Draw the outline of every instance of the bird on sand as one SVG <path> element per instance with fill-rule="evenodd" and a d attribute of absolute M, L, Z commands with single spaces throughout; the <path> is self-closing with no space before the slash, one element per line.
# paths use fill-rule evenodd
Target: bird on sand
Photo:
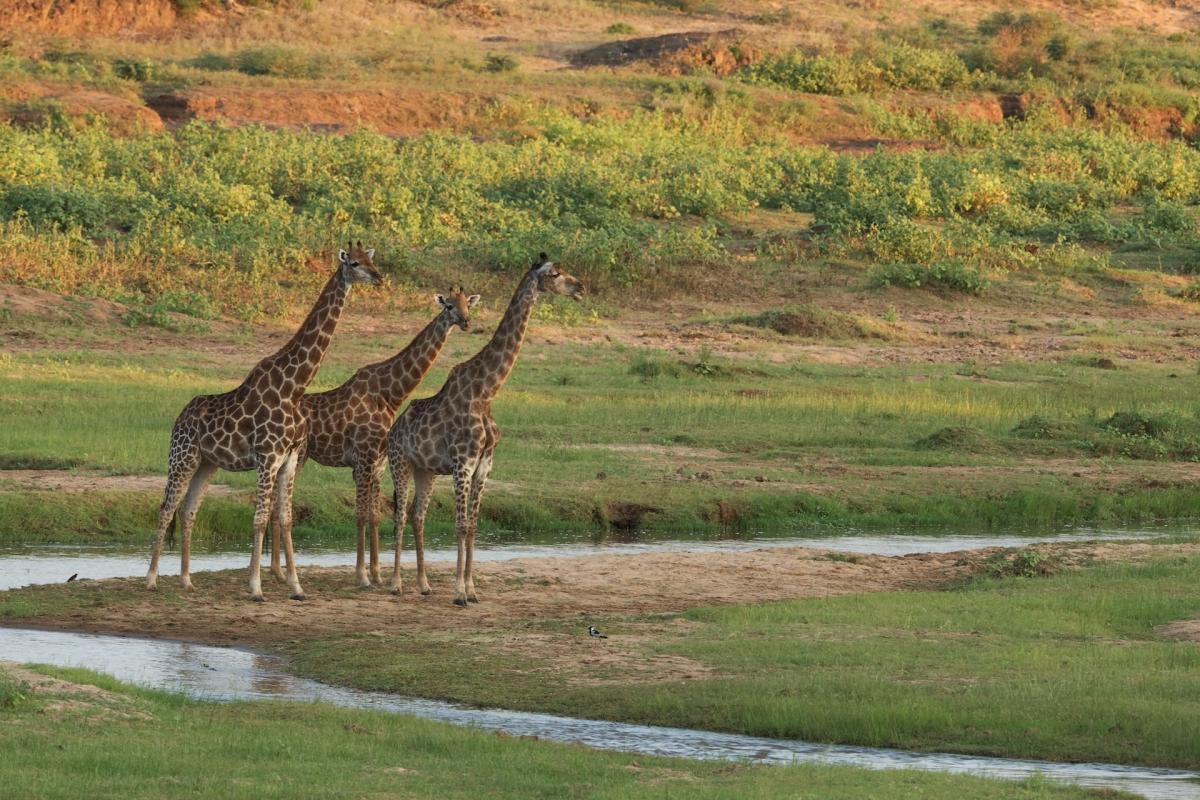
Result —
<path fill-rule="evenodd" d="M 590 638 L 597 639 L 607 639 L 608 637 L 600 632 L 595 626 L 589 626 L 587 630 Z"/>
<path fill-rule="evenodd" d="M 75 573 L 70 576 L 65 582 L 71 582 L 77 579 L 79 573 Z"/>

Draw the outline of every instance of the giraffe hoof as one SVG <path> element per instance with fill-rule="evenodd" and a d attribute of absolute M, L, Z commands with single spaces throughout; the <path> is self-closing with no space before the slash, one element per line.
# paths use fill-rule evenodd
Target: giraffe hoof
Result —
<path fill-rule="evenodd" d="M 261 595 L 252 595 L 251 600 L 255 602 L 261 603 L 265 603 L 265 597 Z"/>
<path fill-rule="evenodd" d="M 290 600 L 301 601 L 306 601 L 306 595 L 302 593 L 299 594 L 295 594 L 290 596 Z"/>
<path fill-rule="evenodd" d="M 428 596 L 432 594 L 432 592 L 430 588 L 425 588 L 420 591 L 421 596 Z"/>
<path fill-rule="evenodd" d="M 460 607 L 467 607 L 467 602 L 465 599 L 456 597 L 453 601 L 453 604 Z"/>
<path fill-rule="evenodd" d="M 394 587 L 390 590 L 390 594 L 394 596 L 399 596 L 403 593 L 400 587 Z"/>
<path fill-rule="evenodd" d="M 480 601 L 478 597 L 476 596 L 470 596 L 467 598 L 470 603 L 473 603 L 478 604 Z"/>

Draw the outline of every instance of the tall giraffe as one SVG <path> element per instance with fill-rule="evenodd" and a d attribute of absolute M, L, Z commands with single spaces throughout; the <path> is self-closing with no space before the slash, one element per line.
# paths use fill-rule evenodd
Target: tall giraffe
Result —
<path fill-rule="evenodd" d="M 470 309 L 479 302 L 479 295 L 468 296 L 458 287 L 447 296 L 435 295 L 440 312 L 404 349 L 389 359 L 363 367 L 341 386 L 329 391 L 304 395 L 300 405 L 309 427 L 307 440 L 298 460 L 301 467 L 308 458 L 326 466 L 351 468 L 356 488 L 357 548 L 356 575 L 359 588 L 381 583 L 379 561 L 379 534 L 377 512 L 379 486 L 386 453 L 387 436 L 400 407 L 429 371 L 443 347 L 453 326 L 467 331 L 470 324 Z M 271 570 L 281 580 L 278 520 L 276 516 L 272 539 Z M 370 577 L 365 566 L 365 541 L 370 533 Z"/>
<path fill-rule="evenodd" d="M 168 477 L 146 583 L 148 589 L 156 589 L 159 558 L 164 537 L 179 508 L 182 525 L 181 580 L 185 589 L 193 589 L 189 573 L 191 535 L 195 517 L 212 474 L 218 469 L 257 472 L 253 551 L 251 555 L 249 584 L 252 600 L 262 601 L 260 566 L 263 535 L 271 516 L 272 496 L 279 509 L 281 527 L 288 556 L 288 582 L 292 599 L 305 599 L 294 566 L 291 533 L 291 496 L 299 450 L 308 432 L 300 407 L 301 395 L 318 370 L 340 316 L 351 283 L 378 283 L 381 278 L 373 263 L 374 250 L 364 250 L 360 242 L 338 252 L 338 265 L 298 332 L 276 353 L 259 362 L 239 387 L 225 394 L 196 396 L 177 418 L 171 436 Z M 186 494 L 180 507 L 180 496 L 186 484 Z"/>
<path fill-rule="evenodd" d="M 490 413 L 491 404 L 514 367 L 536 299 L 542 291 L 580 299 L 586 290 L 579 280 L 563 272 L 542 254 L 522 279 L 492 339 L 476 356 L 454 367 L 437 395 L 412 402 L 389 432 L 387 452 L 395 486 L 395 560 L 391 592 L 397 595 L 401 591 L 400 561 L 406 514 L 405 504 L 410 476 L 415 485 L 412 509 L 414 539 L 416 543 L 418 588 L 423 595 L 431 592 L 424 571 L 423 524 L 436 475 L 453 474 L 456 505 L 455 529 L 458 547 L 454 604 L 461 606 L 478 601 L 472 578 L 472 563 L 479 508 L 500 432 Z"/>

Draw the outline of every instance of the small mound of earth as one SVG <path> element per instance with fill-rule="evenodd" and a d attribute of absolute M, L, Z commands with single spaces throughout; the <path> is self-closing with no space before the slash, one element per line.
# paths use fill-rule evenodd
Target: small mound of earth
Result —
<path fill-rule="evenodd" d="M 600 66 L 618 67 L 640 62 L 658 61 L 694 47 L 739 37 L 743 34 L 735 28 L 721 31 L 693 31 L 621 40 L 603 44 L 572 54 L 569 58 L 571 65 L 577 68 Z"/>

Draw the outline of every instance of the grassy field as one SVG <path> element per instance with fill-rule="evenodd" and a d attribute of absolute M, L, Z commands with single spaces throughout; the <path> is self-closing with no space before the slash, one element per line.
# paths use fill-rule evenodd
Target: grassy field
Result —
<path fill-rule="evenodd" d="M 332 797 L 443 796 L 447 797 L 730 798 L 858 798 L 871 796 L 886 784 L 888 797 L 945 799 L 964 797 L 1050 800 L 1095 797 L 1093 793 L 1035 782 L 1015 783 L 913 772 L 878 772 L 828 767 L 768 767 L 680 761 L 600 752 L 576 747 L 507 738 L 399 716 L 290 703 L 205 703 L 133 689 L 107 678 L 77 670 L 45 669 L 28 681 L 0 670 L 0 740 L 9 756 L 0 763 L 0 778 L 26 795 L 48 798 L 89 796 L 158 797 L 164 793 L 230 797 Z"/>
<path fill-rule="evenodd" d="M 1193 733 L 1200 721 L 1197 676 L 1200 654 L 1194 642 L 1166 640 L 1156 628 L 1200 613 L 1194 589 L 1200 569 L 1196 556 L 1178 556 L 1149 563 L 1101 565 L 1045 578 L 983 577 L 953 591 L 884 593 L 713 608 L 635 618 L 594 620 L 611 636 L 605 643 L 578 642 L 580 621 L 529 619 L 510 626 L 476 630 L 472 635 L 404 629 L 391 637 L 360 635 L 292 642 L 283 647 L 300 673 L 335 683 L 512 708 L 806 740 L 1070 761 L 1093 761 L 1200 768 Z M 631 667 L 655 658 L 673 666 L 674 675 L 650 676 Z M 1015 570 L 1035 573 L 1054 565 L 1029 552 Z M 590 660 L 586 647 L 620 654 L 620 658 Z M 552 656 L 574 641 L 577 654 L 569 659 Z M 1013 572 L 1012 564 L 996 564 L 997 573 Z M 445 664 L 468 664 L 469 669 L 446 669 Z"/>
<path fill-rule="evenodd" d="M 928 364 L 864 367 L 777 362 L 768 356 L 784 344 L 750 333 L 748 352 L 725 355 L 571 339 L 611 331 L 621 323 L 600 322 L 565 329 L 551 321 L 532 338 L 494 411 L 504 434 L 483 524 L 488 536 L 499 539 L 607 534 L 626 504 L 651 507 L 634 528 L 675 532 L 780 532 L 821 529 L 969 527 L 979 529 L 1142 523 L 1186 519 L 1200 510 L 1200 496 L 1188 477 L 1188 464 L 1200 455 L 1200 424 L 1188 413 L 1198 378 L 1169 363 L 1106 371 L 1087 362 L 995 365 Z M 229 357 L 195 356 L 183 348 L 147 353 L 115 332 L 80 349 L 47 348 L 0 359 L 0 451 L 5 469 L 50 469 L 77 475 L 162 475 L 172 419 L 192 395 L 228 389 L 246 367 Z M 156 517 L 157 491 L 122 489 L 119 478 L 93 491 L 48 492 L 10 480 L 0 494 L 0 539 L 13 543 L 146 541 Z M 311 541 L 346 542 L 353 529 L 349 473 L 309 464 L 297 484 L 301 536 Z M 198 535 L 201 546 L 242 545 L 250 520 L 253 476 L 222 473 L 235 495 L 210 497 L 200 514 Z M 357 364 L 389 353 L 386 333 L 340 343 L 318 385 L 335 385 Z M 480 345 L 479 337 L 455 337 L 418 396 L 433 392 L 450 364 Z M 447 483 L 431 513 L 432 532 L 443 538 L 452 522 Z"/>

